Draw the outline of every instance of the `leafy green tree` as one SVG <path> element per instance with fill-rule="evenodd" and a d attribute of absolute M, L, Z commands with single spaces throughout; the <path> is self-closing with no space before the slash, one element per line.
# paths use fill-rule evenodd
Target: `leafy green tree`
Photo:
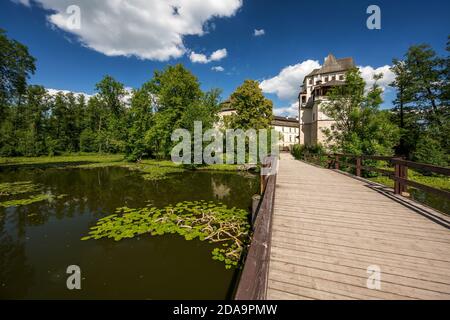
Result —
<path fill-rule="evenodd" d="M 87 128 L 81 132 L 80 137 L 80 151 L 85 152 L 94 152 L 98 151 L 96 135 L 94 131 L 91 130 L 93 129 Z"/>
<path fill-rule="evenodd" d="M 133 91 L 131 101 L 131 106 L 128 114 L 129 122 L 128 138 L 127 141 L 126 152 L 128 159 L 134 161 L 139 159 L 147 154 L 147 149 L 145 142 L 145 134 L 150 128 L 152 123 L 154 100 L 146 85 L 141 88 Z"/>
<path fill-rule="evenodd" d="M 168 66 L 164 71 L 156 71 L 153 77 L 147 85 L 150 93 L 154 98 L 155 106 L 155 112 L 151 128 L 147 132 L 145 136 L 145 141 L 146 147 L 150 156 L 159 157 L 168 157 L 174 144 L 171 140 L 171 134 L 175 129 L 182 128 L 193 131 L 194 121 L 201 121 L 204 129 L 212 127 L 215 116 L 218 110 L 218 97 L 219 93 L 216 89 L 207 93 L 202 92 L 198 79 L 188 70 L 181 63 L 174 66 Z"/>
<path fill-rule="evenodd" d="M 446 166 L 450 161 L 449 154 L 442 151 L 441 141 L 435 139 L 432 135 L 425 132 L 419 136 L 415 150 L 413 154 L 414 160 L 419 162 L 431 164 L 439 166 Z"/>
<path fill-rule="evenodd" d="M 98 112 L 97 135 L 98 152 L 123 152 L 125 149 L 126 131 L 127 129 L 126 124 L 124 99 L 126 92 L 123 85 L 110 76 L 105 76 L 96 86 L 97 95 L 94 97 L 93 106 Z"/>
<path fill-rule="evenodd" d="M 11 103 L 18 99 L 22 95 L 26 93 L 27 87 L 27 78 L 35 72 L 35 58 L 30 55 L 26 46 L 14 40 L 8 38 L 4 30 L 0 29 L 0 122 L 5 116 L 5 109 L 9 103 Z"/>
<path fill-rule="evenodd" d="M 413 96 L 415 107 L 424 111 L 424 112 L 429 121 L 440 121 L 439 116 L 441 101 L 440 99 L 441 95 L 443 82 L 442 61 L 436 54 L 434 50 L 428 45 L 422 44 L 424 45 L 411 46 L 405 56 L 405 64 L 410 77 L 413 79 L 410 90 Z"/>
<path fill-rule="evenodd" d="M 27 80 L 31 74 L 35 73 L 35 60 L 29 53 L 28 48 L 24 45 L 14 40 L 8 38 L 4 30 L 0 29 L 0 154 L 6 156 L 18 155 L 17 147 L 18 141 L 16 125 L 23 125 L 24 119 L 18 119 L 21 117 L 16 106 L 21 103 L 22 96 L 26 94 L 27 88 Z"/>
<path fill-rule="evenodd" d="M 375 82 L 371 89 L 366 93 L 364 89 L 365 83 L 358 69 L 354 68 L 346 73 L 346 85 L 334 87 L 328 94 L 328 102 L 324 103 L 323 108 L 324 113 L 333 119 L 336 123 L 334 131 L 328 130 L 324 132 L 328 139 L 329 147 L 336 151 L 355 154 L 366 154 L 370 155 L 377 154 L 388 155 L 392 154 L 393 148 L 397 142 L 399 137 L 399 130 L 389 119 L 389 113 L 378 110 L 382 100 L 382 90 L 376 82 L 382 75 L 375 76 Z"/>
<path fill-rule="evenodd" d="M 21 155 L 30 156 L 37 156 L 47 154 L 48 124 L 48 112 L 50 109 L 50 99 L 44 87 L 32 85 L 28 87 L 25 97 L 26 102 L 17 109 L 19 117 L 23 117 L 20 121 L 20 126 L 16 127 L 17 147 L 17 153 Z"/>
<path fill-rule="evenodd" d="M 394 65 L 392 69 L 397 78 L 391 86 L 397 89 L 396 110 L 401 112 L 394 116 L 394 121 L 400 121 L 402 136 L 398 150 L 399 154 L 408 156 L 410 159 L 424 162 L 445 164 L 444 159 L 448 159 L 450 145 L 449 141 L 450 131 L 449 82 L 449 57 L 444 58 L 438 57 L 433 49 L 429 45 L 423 44 L 410 47 L 402 61 L 394 60 Z M 432 147 L 433 152 L 427 152 L 426 141 L 428 141 Z M 429 159 L 425 158 L 428 153 Z M 449 48 L 447 43 L 447 53 Z M 437 155 L 438 151 L 442 154 Z"/>
<path fill-rule="evenodd" d="M 394 59 L 391 69 L 395 76 L 395 80 L 389 85 L 396 89 L 397 95 L 393 102 L 394 102 L 394 107 L 392 117 L 393 122 L 398 124 L 400 128 L 400 139 L 399 144 L 396 148 L 396 154 L 399 155 L 410 157 L 411 151 L 414 150 L 420 132 L 419 119 L 419 114 L 411 105 L 414 100 L 412 90 L 413 82 L 413 78 L 404 61 Z"/>
<path fill-rule="evenodd" d="M 243 84 L 239 87 L 236 90 L 230 97 L 229 106 L 236 110 L 236 114 L 231 116 L 230 115 L 229 124 L 232 128 L 247 130 L 248 129 L 269 129 L 273 118 L 273 105 L 272 101 L 266 98 L 263 94 L 258 82 L 253 80 L 245 80 Z"/>

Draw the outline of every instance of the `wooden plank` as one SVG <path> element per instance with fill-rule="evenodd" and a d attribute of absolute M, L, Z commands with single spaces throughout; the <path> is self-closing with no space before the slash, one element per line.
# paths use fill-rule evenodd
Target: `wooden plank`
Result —
<path fill-rule="evenodd" d="M 363 269 L 370 265 L 377 265 L 382 266 L 383 274 L 387 274 L 397 276 L 428 281 L 446 285 L 450 285 L 450 275 L 447 269 L 432 268 L 428 267 L 425 273 L 422 266 L 415 263 L 410 263 L 399 260 L 383 259 L 383 257 L 358 255 L 343 251 L 338 252 L 297 246 L 287 245 L 283 243 L 278 243 L 274 241 L 272 245 L 275 249 L 272 258 L 280 257 L 280 259 L 286 259 L 290 255 L 283 252 L 278 252 L 276 248 L 289 249 L 294 250 L 296 255 L 303 258 L 316 261 L 330 263 L 334 264 L 339 263 L 339 265 Z"/>
<path fill-rule="evenodd" d="M 291 256 L 292 250 L 281 248 L 277 246 L 273 248 L 274 255 L 273 260 L 272 269 L 280 269 L 284 270 L 288 273 L 296 272 L 301 274 L 319 277 L 337 281 L 351 284 L 366 287 L 367 275 L 367 267 L 371 265 L 366 265 L 361 264 L 359 267 L 353 267 L 345 266 L 331 262 L 323 262 L 316 259 L 309 259 L 304 256 Z M 450 285 L 442 283 L 423 280 L 415 278 L 389 274 L 384 272 L 381 265 L 383 290 L 391 293 L 418 298 L 425 296 L 432 298 L 441 295 L 450 300 Z M 411 295 L 411 290 L 420 290 L 417 296 Z M 284 268 L 287 264 L 291 268 Z M 290 262 L 295 260 L 295 264 Z"/>
<path fill-rule="evenodd" d="M 273 218 L 272 247 L 270 256 L 268 298 L 285 299 L 375 299 L 450 299 L 450 218 L 420 205 L 415 211 L 380 192 L 364 182 L 339 173 L 294 160 L 290 155 L 282 154 L 278 176 Z M 366 287 L 368 265 L 378 265 L 381 269 L 381 290 L 373 290 Z M 440 225 L 426 216 L 438 217 Z M 417 212 L 427 211 L 425 216 Z"/>
<path fill-rule="evenodd" d="M 375 262 L 379 259 L 392 261 L 394 263 L 398 263 L 403 262 L 407 264 L 415 264 L 418 268 L 422 268 L 424 272 L 432 272 L 440 274 L 448 274 L 448 265 L 444 261 L 443 265 L 437 265 L 436 261 L 431 260 L 420 257 L 406 257 L 406 256 L 393 253 L 369 250 L 350 247 L 345 247 L 337 245 L 330 245 L 325 243 L 297 240 L 293 243 L 278 239 L 273 239 L 273 243 L 277 243 L 281 242 L 284 248 L 298 248 L 300 245 L 303 250 L 309 251 L 314 250 L 329 250 L 336 253 L 341 258 L 345 258 L 350 253 L 354 254 L 362 258 L 368 259 Z M 351 256 L 354 260 L 355 257 Z"/>
<path fill-rule="evenodd" d="M 330 274 L 326 275 L 315 274 L 314 276 L 310 274 L 298 273 L 302 271 L 301 267 L 276 261 L 271 275 L 275 279 L 293 284 L 295 284 L 315 290 L 319 290 L 342 295 L 356 299 L 379 299 L 414 300 L 415 298 L 407 296 L 404 296 L 385 291 L 372 290 L 365 287 L 365 280 L 361 279 L 361 281 L 358 279 L 352 283 L 349 282 L 350 277 L 339 277 L 339 275 L 331 276 Z M 342 280 L 348 282 L 341 282 L 337 280 Z"/>

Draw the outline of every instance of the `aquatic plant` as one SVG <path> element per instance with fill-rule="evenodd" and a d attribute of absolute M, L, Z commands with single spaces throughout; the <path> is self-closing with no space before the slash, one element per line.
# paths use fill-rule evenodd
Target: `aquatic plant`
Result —
<path fill-rule="evenodd" d="M 227 269 L 237 266 L 249 235 L 250 226 L 248 222 L 248 214 L 246 210 L 234 208 L 228 208 L 225 204 L 202 201 L 186 201 L 175 205 L 158 208 L 150 206 L 138 209 L 133 209 L 126 207 L 116 209 L 116 213 L 103 218 L 99 219 L 96 225 L 92 227 L 89 236 L 84 237 L 80 240 L 111 238 L 117 241 L 127 238 L 132 238 L 138 235 L 148 233 L 154 236 L 168 234 L 179 234 L 187 240 L 197 239 L 218 245 L 212 252 L 212 259 L 224 262 Z"/>
<path fill-rule="evenodd" d="M 180 173 L 186 170 L 181 166 L 168 161 L 161 161 L 157 162 L 148 160 L 149 161 L 142 161 L 142 163 L 118 162 L 110 162 L 87 164 L 77 165 L 72 167 L 89 169 L 93 168 L 108 167 L 118 167 L 125 168 L 132 171 L 138 171 L 144 174 L 141 176 L 146 180 L 154 181 L 159 180 L 170 178 L 170 174 L 175 173 Z"/>
<path fill-rule="evenodd" d="M 0 207 L 6 207 L 4 208 L 13 207 L 28 205 L 38 202 L 45 201 L 50 201 L 50 202 L 56 199 L 62 199 L 60 198 L 67 196 L 63 194 L 56 196 L 49 194 L 39 194 L 37 195 L 33 195 L 28 198 L 22 199 L 17 199 L 0 202 Z"/>
<path fill-rule="evenodd" d="M 33 183 L 29 181 L 21 181 L 19 182 L 10 182 L 0 183 L 0 196 L 9 196 L 26 193 L 33 192 L 39 190 L 41 186 Z"/>
<path fill-rule="evenodd" d="M 180 173 L 184 171 L 185 170 L 181 168 L 171 167 L 167 167 L 153 166 L 150 168 L 146 169 L 142 169 L 143 172 L 148 172 L 145 174 L 141 176 L 146 180 L 154 181 L 157 180 L 162 180 L 170 178 L 170 174 L 175 173 Z"/>
<path fill-rule="evenodd" d="M 1 202 L 0 201 L 0 206 L 3 207 L 13 207 L 27 205 L 37 202 L 38 202 L 51 199 L 51 195 L 45 194 L 41 194 L 37 195 L 31 196 L 28 198 L 22 199 L 18 199 Z"/>

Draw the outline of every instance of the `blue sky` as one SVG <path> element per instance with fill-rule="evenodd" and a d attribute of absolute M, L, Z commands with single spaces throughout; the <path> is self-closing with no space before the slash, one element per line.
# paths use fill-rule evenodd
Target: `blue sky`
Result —
<path fill-rule="evenodd" d="M 37 58 L 37 71 L 30 83 L 43 85 L 48 88 L 61 89 L 92 94 L 96 83 L 106 74 L 112 75 L 128 87 L 138 87 L 151 78 L 154 70 L 163 68 L 168 64 L 183 63 L 198 77 L 204 89 L 222 88 L 224 99 L 246 79 L 266 80 L 262 86 L 268 97 L 272 99 L 279 113 L 295 113 L 295 94 L 304 74 L 317 63 L 321 63 L 330 51 L 338 57 L 353 57 L 357 65 L 365 67 L 367 77 L 377 70 L 386 70 L 393 57 L 401 57 L 410 45 L 428 42 L 438 53 L 443 54 L 447 37 L 450 33 L 450 2 L 441 0 L 415 1 L 373 1 L 339 0 L 329 1 L 221 0 L 220 5 L 214 0 L 129 0 L 133 7 L 105 5 L 100 1 L 82 0 L 2 0 L 0 6 L 0 27 L 6 30 L 9 36 L 27 45 L 32 55 Z M 65 8 L 72 3 L 81 8 L 81 31 L 71 31 L 61 22 L 66 16 Z M 381 8 L 381 30 L 369 30 L 366 26 L 366 9 L 373 3 Z M 390 106 L 394 93 L 388 89 L 385 94 L 385 107 Z M 166 4 L 171 3 L 173 13 L 167 15 Z M 221 50 L 214 61 L 209 61 L 212 53 Z M 264 35 L 255 36 L 255 29 L 264 30 Z M 212 67 L 222 67 L 224 71 L 213 71 Z M 199 63 L 192 53 L 205 63 Z"/>

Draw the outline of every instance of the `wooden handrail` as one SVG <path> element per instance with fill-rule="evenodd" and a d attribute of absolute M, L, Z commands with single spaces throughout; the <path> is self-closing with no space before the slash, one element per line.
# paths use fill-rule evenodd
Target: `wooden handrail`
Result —
<path fill-rule="evenodd" d="M 331 159 L 328 163 L 328 167 L 340 170 L 342 164 L 355 168 L 356 176 L 361 176 L 361 170 L 377 172 L 389 177 L 390 179 L 394 180 L 394 193 L 401 195 L 407 191 L 407 186 L 409 186 L 442 196 L 450 199 L 450 192 L 445 190 L 439 189 L 422 184 L 408 179 L 408 168 L 423 170 L 447 176 L 450 176 L 450 168 L 446 167 L 442 167 L 410 161 L 397 157 L 366 155 L 358 155 L 334 153 L 336 154 L 323 154 Z M 394 167 L 394 171 L 364 165 L 362 160 L 378 160 L 390 162 Z M 355 160 L 355 163 L 350 163 L 342 158 L 350 158 Z"/>
<path fill-rule="evenodd" d="M 272 219 L 276 182 L 276 174 L 271 174 L 264 178 L 260 177 L 264 179 L 263 188 L 263 193 L 261 202 L 253 226 L 253 236 L 251 242 L 245 261 L 243 270 L 241 274 L 234 299 L 237 300 L 262 300 L 266 299 L 269 265 L 271 241 Z M 273 157 L 270 166 L 278 165 Z"/>

